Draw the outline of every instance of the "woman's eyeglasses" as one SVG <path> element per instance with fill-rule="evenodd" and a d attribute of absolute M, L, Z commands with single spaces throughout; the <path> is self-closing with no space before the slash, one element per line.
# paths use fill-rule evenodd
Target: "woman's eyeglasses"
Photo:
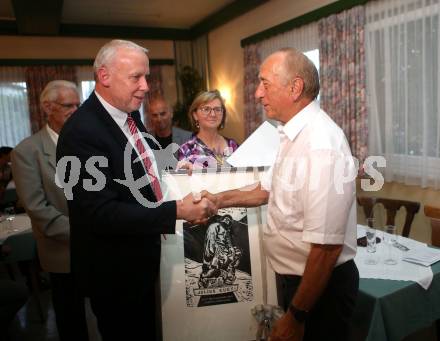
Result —
<path fill-rule="evenodd" d="M 222 107 L 218 107 L 202 106 L 204 107 L 200 107 L 199 110 L 204 116 L 208 116 L 211 112 L 214 112 L 215 115 L 219 115 L 223 113 L 223 109 Z"/>

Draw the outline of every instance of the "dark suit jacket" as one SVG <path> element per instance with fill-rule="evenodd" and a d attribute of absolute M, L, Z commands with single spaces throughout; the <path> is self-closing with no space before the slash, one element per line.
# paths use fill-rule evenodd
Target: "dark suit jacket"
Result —
<path fill-rule="evenodd" d="M 166 202 L 156 208 L 146 208 L 139 203 L 125 185 L 117 183 L 114 179 L 125 179 L 124 168 L 124 150 L 128 141 L 125 135 L 93 93 L 88 100 L 77 110 L 65 124 L 60 134 L 57 149 L 57 161 L 64 156 L 75 156 L 81 161 L 81 169 L 78 183 L 73 189 L 73 200 L 68 200 L 69 214 L 71 230 L 71 266 L 72 272 L 80 288 L 87 295 L 138 297 L 144 296 L 147 290 L 152 290 L 159 271 L 160 253 L 160 233 L 175 233 L 176 202 Z M 83 180 L 88 179 L 96 180 L 85 169 L 86 161 L 93 156 L 101 156 L 108 160 L 108 167 L 95 166 L 105 175 L 106 181 L 105 187 L 98 191 L 88 191 L 83 188 Z M 131 168 L 135 179 L 144 175 L 145 171 L 140 162 L 132 163 L 137 156 L 134 150 L 131 156 Z M 150 185 L 141 189 L 143 197 L 151 201 L 156 201 Z M 139 131 L 146 132 L 138 115 L 133 115 Z"/>

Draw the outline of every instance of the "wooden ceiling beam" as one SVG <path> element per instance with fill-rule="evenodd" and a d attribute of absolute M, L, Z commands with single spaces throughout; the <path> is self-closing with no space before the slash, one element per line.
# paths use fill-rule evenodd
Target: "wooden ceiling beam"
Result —
<path fill-rule="evenodd" d="M 212 14 L 195 25 L 191 27 L 191 34 L 194 39 L 201 35 L 207 33 L 212 30 L 240 16 L 269 1 L 270 0 L 236 0 L 223 8 Z"/>
<path fill-rule="evenodd" d="M 191 40 L 214 29 L 270 0 L 237 0 L 209 16 L 189 29 L 182 29 L 151 27 L 118 26 L 110 25 L 100 25 L 61 23 L 63 0 L 11 0 L 16 20 L 0 20 L 0 35 L 23 35 L 46 36 L 94 37 L 140 39 L 183 40 Z"/>
<path fill-rule="evenodd" d="M 18 34 L 23 35 L 53 36 L 58 35 L 61 21 L 61 17 L 63 4 L 63 0 L 11 0 L 16 20 Z"/>

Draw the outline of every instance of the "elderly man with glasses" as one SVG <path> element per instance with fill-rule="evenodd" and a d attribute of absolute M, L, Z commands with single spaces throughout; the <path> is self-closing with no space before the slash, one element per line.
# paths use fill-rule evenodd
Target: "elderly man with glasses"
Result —
<path fill-rule="evenodd" d="M 37 243 L 40 262 L 43 269 L 49 273 L 51 282 L 53 306 L 55 311 L 57 327 L 60 340 L 88 340 L 88 336 L 85 312 L 84 300 L 76 294 L 70 269 L 70 229 L 67 203 L 63 190 L 55 184 L 56 158 L 56 147 L 58 140 L 58 135 L 67 119 L 74 113 L 80 104 L 77 87 L 74 83 L 63 80 L 56 80 L 48 83 L 40 95 L 40 107 L 47 116 L 47 124 L 38 132 L 32 136 L 27 138 L 15 147 L 11 155 L 12 169 L 18 196 L 31 220 L 33 233 Z"/>

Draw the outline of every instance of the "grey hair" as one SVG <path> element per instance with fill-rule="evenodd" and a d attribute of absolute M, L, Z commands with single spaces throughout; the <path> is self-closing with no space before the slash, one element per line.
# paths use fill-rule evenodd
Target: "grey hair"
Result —
<path fill-rule="evenodd" d="M 111 63 L 117 51 L 122 48 L 126 49 L 130 49 L 144 53 L 147 55 L 149 50 L 131 41 L 124 40 L 120 40 L 116 39 L 109 42 L 102 46 L 97 55 L 95 59 L 93 67 L 94 69 L 95 75 L 100 67 L 107 65 Z"/>
<path fill-rule="evenodd" d="M 40 105 L 47 101 L 52 102 L 57 100 L 59 93 L 61 89 L 70 89 L 74 91 L 78 94 L 78 89 L 75 83 L 69 81 L 63 80 L 55 80 L 48 83 L 43 90 L 40 95 Z"/>
<path fill-rule="evenodd" d="M 318 96 L 320 88 L 319 75 L 317 69 L 310 59 L 301 52 L 292 48 L 283 48 L 274 53 L 281 53 L 284 57 L 283 62 L 275 67 L 273 71 L 284 81 L 285 85 L 294 78 L 299 76 L 304 82 L 303 96 L 304 96 L 313 100 Z"/>

